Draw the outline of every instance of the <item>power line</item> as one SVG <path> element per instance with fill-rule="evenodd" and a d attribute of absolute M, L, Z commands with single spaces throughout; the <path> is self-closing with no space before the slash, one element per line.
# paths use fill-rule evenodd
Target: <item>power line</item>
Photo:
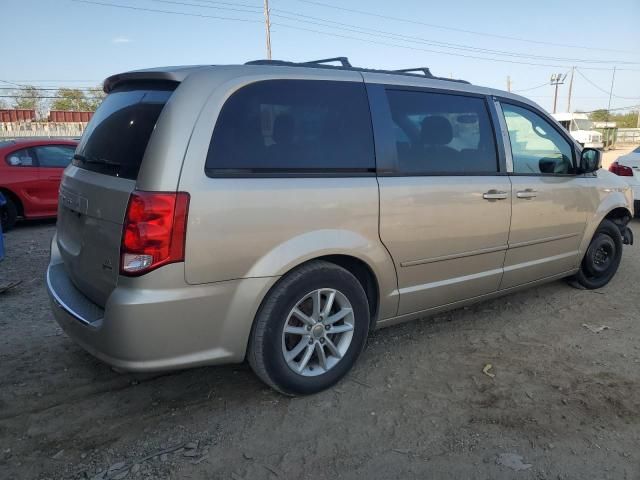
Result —
<path fill-rule="evenodd" d="M 576 70 L 586 81 L 599 90 L 609 95 L 611 90 L 606 90 L 602 88 L 593 82 L 587 77 L 577 68 L 576 69 Z M 611 94 L 613 97 L 624 99 L 635 100 L 640 99 L 640 97 L 626 97 L 613 94 Z"/>
<path fill-rule="evenodd" d="M 528 88 L 524 89 L 513 90 L 514 93 L 524 92 L 538 89 L 540 88 L 549 86 L 549 82 L 548 81 L 544 83 L 543 84 Z"/>
<path fill-rule="evenodd" d="M 259 20 L 245 19 L 229 17 L 225 17 L 208 15 L 192 13 L 169 11 L 124 5 L 113 4 L 102 2 L 87 0 L 71 0 L 72 2 L 104 6 L 111 7 L 115 7 L 132 10 L 141 11 L 160 13 L 171 14 L 194 17 L 213 19 L 234 21 L 252 23 L 263 23 Z"/>
<path fill-rule="evenodd" d="M 9 81 L 5 80 L 0 80 L 0 82 L 5 83 L 10 85 L 14 85 L 15 87 L 24 88 L 22 87 L 27 87 L 27 85 L 23 85 Z"/>
<path fill-rule="evenodd" d="M 193 4 L 180 2 L 176 1 L 166 0 L 151 0 L 151 1 L 168 4 L 172 4 L 197 7 L 213 9 L 229 11 L 233 11 L 245 13 L 261 13 L 260 11 L 241 9 L 233 7 L 207 5 Z M 209 2 L 212 3 L 219 3 L 217 2 Z M 226 2 L 224 5 L 228 5 Z"/>
<path fill-rule="evenodd" d="M 421 48 L 372 40 L 365 39 L 357 37 L 312 29 L 280 23 L 272 23 L 273 26 L 283 27 L 336 37 L 355 40 L 367 43 L 411 50 L 446 55 L 489 61 L 516 64 L 535 66 L 540 66 L 556 68 L 560 68 L 564 65 L 537 63 L 503 59 L 491 58 L 465 54 L 441 51 L 437 50 Z M 609 68 L 593 67 L 582 67 L 583 69 L 592 70 L 609 70 Z"/>
<path fill-rule="evenodd" d="M 329 8 L 380 18 L 387 20 L 392 20 L 435 28 L 477 35 L 518 41 L 536 44 L 555 46 L 559 47 L 574 48 L 590 50 L 597 50 L 622 53 L 630 53 L 635 54 L 636 52 L 603 48 L 592 47 L 577 45 L 548 42 L 540 40 L 534 40 L 511 36 L 481 32 L 429 23 L 416 20 L 369 12 L 325 3 L 311 0 L 294 0 L 302 3 L 316 5 Z"/>
<path fill-rule="evenodd" d="M 629 65 L 638 65 L 640 62 L 629 62 L 623 61 L 553 57 L 475 47 L 469 45 L 438 41 L 416 36 L 407 35 L 340 22 L 280 9 L 273 9 L 272 12 L 282 12 L 286 14 L 272 13 L 271 16 L 291 21 L 315 25 L 333 29 L 377 37 L 381 35 L 385 38 L 406 42 L 424 44 L 436 47 L 495 55 L 560 62 L 598 64 L 608 64 L 615 63 Z M 175 0 L 150 0 L 154 2 L 192 7 L 238 11 L 246 13 L 257 13 L 252 11 L 218 6 L 197 4 Z M 219 2 L 206 2 L 218 5 Z M 326 25 L 326 23 L 333 24 L 335 25 Z"/>
<path fill-rule="evenodd" d="M 11 95 L 0 95 L 0 98 L 12 98 L 39 99 L 69 99 L 68 97 L 56 96 L 31 96 Z"/>
<path fill-rule="evenodd" d="M 284 12 L 294 16 L 308 18 L 322 22 L 354 28 L 359 30 L 352 30 L 348 28 L 341 28 L 301 19 L 293 18 L 275 13 L 271 15 L 280 18 L 342 30 L 350 31 L 358 33 L 376 36 L 380 34 L 386 35 L 393 39 L 416 43 L 421 43 L 438 47 L 506 56 L 536 59 L 561 62 L 598 63 L 605 63 L 603 64 L 615 63 L 633 65 L 638 65 L 640 62 L 623 62 L 612 60 L 598 60 L 543 56 L 510 51 L 496 50 L 470 46 L 469 45 L 438 41 L 416 36 L 407 35 L 355 25 L 287 11 L 279 9 L 273 9 L 274 12 Z M 152 0 L 155 1 L 166 1 L 164 0 Z"/>
<path fill-rule="evenodd" d="M 98 87 L 76 87 L 69 86 L 65 87 L 46 88 L 36 87 L 32 88 L 38 91 L 50 91 L 71 90 L 75 90 L 80 91 L 84 93 L 95 91 L 103 91 Z M 13 91 L 19 88 L 26 88 L 21 86 L 19 87 L 0 87 L 0 90 L 8 90 Z M 29 86 L 30 89 L 33 86 Z"/>
<path fill-rule="evenodd" d="M 52 80 L 38 79 L 14 79 L 10 80 L 3 80 L 7 83 L 20 82 L 31 82 L 42 83 L 42 82 L 46 83 L 57 82 L 88 83 L 93 83 L 97 82 L 99 83 L 103 80 L 95 80 L 97 79 L 89 80 L 85 80 L 63 79 Z"/>
<path fill-rule="evenodd" d="M 237 2 L 232 3 L 228 2 L 209 0 L 195 0 L 201 3 L 232 6 L 232 7 L 236 7 L 240 6 L 257 10 L 256 13 L 262 13 L 263 9 L 263 6 L 259 5 L 250 4 Z"/>
<path fill-rule="evenodd" d="M 383 42 L 330 32 L 323 31 L 280 23 L 271 23 L 273 25 L 330 36 L 360 41 L 367 43 L 407 49 L 443 55 L 447 55 L 480 60 L 507 63 L 558 68 L 563 65 L 537 63 L 485 57 L 421 48 Z M 86 0 L 70 0 L 75 2 L 95 5 L 144 11 L 149 12 L 206 18 L 221 19 L 225 19 L 255 23 L 264 23 L 260 20 L 240 19 L 192 13 L 171 11 L 128 6 L 116 4 Z M 608 70 L 608 68 L 600 67 L 580 67 L 589 70 Z M 324 25 L 325 27 L 336 28 Z"/>

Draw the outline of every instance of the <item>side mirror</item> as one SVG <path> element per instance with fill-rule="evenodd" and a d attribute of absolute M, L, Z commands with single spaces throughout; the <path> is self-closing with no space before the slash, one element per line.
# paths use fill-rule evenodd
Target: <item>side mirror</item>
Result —
<path fill-rule="evenodd" d="M 592 148 L 584 148 L 581 153 L 580 160 L 579 168 L 582 173 L 592 173 L 596 171 L 601 167 L 602 155 L 600 151 L 596 149 Z"/>

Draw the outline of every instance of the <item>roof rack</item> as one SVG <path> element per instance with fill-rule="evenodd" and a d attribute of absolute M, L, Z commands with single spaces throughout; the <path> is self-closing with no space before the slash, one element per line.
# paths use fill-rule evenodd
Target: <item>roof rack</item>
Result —
<path fill-rule="evenodd" d="M 419 67 L 417 68 L 411 68 L 405 69 L 393 70 L 394 72 L 403 73 L 421 72 L 425 77 L 432 78 L 434 77 L 430 71 L 430 69 L 426 67 Z"/>
<path fill-rule="evenodd" d="M 266 65 L 313 68 L 332 69 L 388 74 L 401 75 L 462 83 L 469 84 L 470 82 L 464 80 L 447 78 L 434 76 L 427 67 L 423 67 L 394 70 L 382 70 L 358 67 L 353 67 L 347 57 L 334 57 L 325 59 L 302 62 L 295 62 L 279 60 L 257 60 L 246 62 L 245 65 Z M 336 62 L 340 63 L 340 65 L 332 65 Z"/>
<path fill-rule="evenodd" d="M 301 63 L 312 64 L 319 64 L 317 65 L 327 64 L 333 62 L 340 62 L 342 66 L 343 67 L 348 68 L 352 68 L 352 66 L 347 57 L 334 57 L 332 58 L 324 59 L 308 61 L 307 62 L 303 62 Z"/>

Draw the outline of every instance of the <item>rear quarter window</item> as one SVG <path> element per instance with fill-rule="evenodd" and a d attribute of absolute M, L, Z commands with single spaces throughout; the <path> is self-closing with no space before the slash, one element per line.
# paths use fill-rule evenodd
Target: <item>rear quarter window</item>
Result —
<path fill-rule="evenodd" d="M 31 148 L 25 148 L 18 150 L 14 151 L 6 155 L 5 159 L 6 163 L 10 166 L 17 167 L 33 167 L 37 166 L 33 152 Z"/>
<path fill-rule="evenodd" d="M 376 171 L 371 124 L 365 88 L 362 83 L 350 82 L 303 80 L 269 80 L 251 84 L 235 92 L 223 106 L 215 126 L 206 161 L 206 173 L 211 176 L 230 174 L 265 173 L 269 174 L 288 173 L 363 173 Z"/>

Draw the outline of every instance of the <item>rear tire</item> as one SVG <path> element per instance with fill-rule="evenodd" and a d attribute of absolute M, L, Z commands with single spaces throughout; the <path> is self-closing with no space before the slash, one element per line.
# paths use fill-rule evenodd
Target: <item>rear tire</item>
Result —
<path fill-rule="evenodd" d="M 2 227 L 2 231 L 5 232 L 13 228 L 17 220 L 18 212 L 17 207 L 13 200 L 9 196 L 3 195 L 6 200 L 6 204 L 0 208 L 0 219 Z"/>
<path fill-rule="evenodd" d="M 605 286 L 615 276 L 621 260 L 623 244 L 622 237 L 619 229 L 612 221 L 605 219 L 598 227 L 592 239 L 581 263 L 579 272 L 568 280 L 573 287 L 588 289 L 596 289 Z"/>
<path fill-rule="evenodd" d="M 370 318 L 369 307 L 364 289 L 355 276 L 345 269 L 327 261 L 312 261 L 285 275 L 270 291 L 257 314 L 249 343 L 248 360 L 256 375 L 269 386 L 286 395 L 308 395 L 327 389 L 342 379 L 355 363 L 365 345 L 369 329 Z"/>

